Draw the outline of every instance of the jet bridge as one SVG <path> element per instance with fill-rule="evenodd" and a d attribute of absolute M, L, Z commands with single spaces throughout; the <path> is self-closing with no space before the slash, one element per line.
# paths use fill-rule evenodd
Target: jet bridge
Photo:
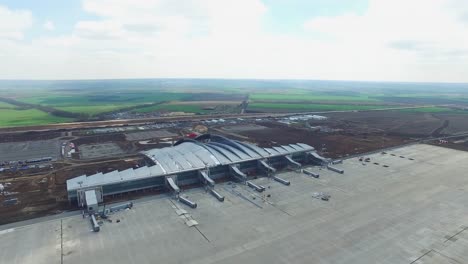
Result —
<path fill-rule="evenodd" d="M 169 186 L 174 192 L 177 196 L 180 192 L 180 189 L 175 182 L 173 178 L 169 177 L 167 177 L 166 180 Z"/>
<path fill-rule="evenodd" d="M 240 170 L 236 165 L 230 165 L 229 168 L 230 171 L 233 176 L 237 179 L 243 182 L 247 181 L 247 175 L 246 175 L 241 171 Z"/>
<path fill-rule="evenodd" d="M 337 173 L 343 174 L 344 172 L 344 170 L 342 169 L 340 169 L 336 167 L 334 167 L 330 165 L 329 166 L 328 164 L 327 169 L 333 171 Z"/>
<path fill-rule="evenodd" d="M 276 172 L 276 169 L 272 167 L 268 164 L 267 163 L 265 160 L 259 160 L 259 163 L 262 168 L 266 169 L 267 173 L 271 173 L 269 172 L 273 173 Z"/>
<path fill-rule="evenodd" d="M 246 185 L 254 189 L 258 192 L 263 192 L 265 189 L 265 187 L 261 185 L 258 185 L 250 181 L 245 182 L 248 184 Z"/>
<path fill-rule="evenodd" d="M 174 178 L 172 177 L 166 177 L 167 185 L 168 183 L 169 188 L 173 190 L 176 196 L 176 199 L 180 202 L 194 209 L 195 208 L 197 207 L 197 203 L 193 202 L 188 199 L 181 196 L 180 193 L 180 189 L 175 182 Z"/>
<path fill-rule="evenodd" d="M 280 178 L 276 176 L 271 177 L 276 181 L 285 185 L 288 186 L 290 185 L 290 181 Z"/>
<path fill-rule="evenodd" d="M 317 161 L 318 161 L 323 164 L 327 164 L 329 163 L 329 159 L 327 159 L 319 155 L 318 153 L 314 152 L 308 152 L 309 156 L 313 159 Z"/>
<path fill-rule="evenodd" d="M 217 199 L 219 200 L 217 201 L 224 202 L 224 196 L 215 191 L 215 190 L 211 188 L 210 190 L 209 188 L 209 192 Z"/>
<path fill-rule="evenodd" d="M 286 161 L 287 159 L 288 165 L 291 165 L 292 167 L 299 168 L 302 166 L 301 164 L 293 160 L 291 156 L 285 156 Z"/>
<path fill-rule="evenodd" d="M 201 177 L 202 181 L 205 185 L 209 185 L 210 187 L 214 187 L 215 183 L 208 175 L 209 174 L 205 171 L 199 171 L 199 173 Z"/>
<path fill-rule="evenodd" d="M 193 202 L 188 199 L 181 196 L 179 196 L 178 200 L 184 204 L 194 209 L 197 207 L 197 203 Z"/>
<path fill-rule="evenodd" d="M 309 175 L 315 178 L 319 178 L 319 174 L 306 169 L 305 168 L 302 172 L 307 175 Z"/>
<path fill-rule="evenodd" d="M 208 188 L 209 193 L 215 197 L 218 201 L 223 202 L 224 200 L 224 196 L 220 194 L 216 191 L 214 189 L 215 184 L 214 180 L 211 179 L 208 174 L 208 171 L 200 170 L 199 173 L 202 181 Z"/>
<path fill-rule="evenodd" d="M 92 214 L 90 220 L 92 227 L 94 232 L 98 232 L 100 231 L 100 227 L 94 215 L 95 214 Z"/>

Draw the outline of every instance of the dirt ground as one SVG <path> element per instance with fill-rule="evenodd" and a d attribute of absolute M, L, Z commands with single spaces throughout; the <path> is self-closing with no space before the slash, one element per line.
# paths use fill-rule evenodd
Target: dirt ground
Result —
<path fill-rule="evenodd" d="M 125 141 L 125 135 L 122 133 L 113 133 L 111 134 L 104 134 L 88 136 L 81 137 L 73 141 L 74 145 L 91 144 L 95 144 L 105 142 L 116 142 Z"/>
<path fill-rule="evenodd" d="M 233 132 L 240 132 L 247 131 L 262 130 L 267 128 L 265 127 L 260 125 L 252 124 L 247 124 L 245 125 L 236 125 L 226 126 L 222 127 L 223 130 Z"/>
<path fill-rule="evenodd" d="M 59 163 L 55 164 L 56 169 L 49 172 L 32 175 L 0 175 L 0 183 L 6 185 L 7 196 L 0 195 L 0 224 L 4 224 L 17 221 L 59 213 L 63 211 L 74 209 L 68 204 L 66 189 L 66 180 L 78 176 L 86 174 L 88 175 L 100 172 L 109 172 L 113 170 L 122 170 L 139 165 L 144 163 L 143 157 L 136 157 L 124 160 L 120 160 L 89 163 L 77 165 Z M 14 205 L 3 206 L 3 201 L 12 198 L 18 198 L 18 203 Z"/>
<path fill-rule="evenodd" d="M 448 134 L 460 133 L 461 132 L 468 131 L 468 115 L 466 114 L 434 114 L 434 117 L 445 120 L 448 120 L 449 122 L 448 126 L 443 130 L 443 133 Z"/>
<path fill-rule="evenodd" d="M 217 128 L 217 131 L 229 137 L 235 137 L 239 140 L 249 141 L 267 147 L 277 144 L 289 144 L 293 142 L 300 142 L 308 144 L 314 147 L 324 155 L 328 157 L 335 158 L 372 151 L 382 148 L 400 145 L 418 139 L 443 136 L 459 133 L 468 132 L 468 115 L 458 114 L 449 114 L 413 113 L 398 111 L 377 111 L 373 112 L 356 112 L 323 114 L 328 120 L 309 120 L 305 122 L 286 124 L 280 122 L 288 119 L 277 120 L 277 122 L 263 120 L 255 123 L 265 129 L 254 129 L 256 125 L 242 125 L 240 130 L 235 126 Z M 464 149 L 459 143 L 457 149 Z M 243 129 L 250 127 L 253 129 Z"/>
<path fill-rule="evenodd" d="M 338 113 L 323 114 L 330 118 L 327 122 L 339 128 L 343 128 L 352 134 L 353 130 L 357 133 L 370 132 L 381 132 L 390 135 L 394 135 L 404 137 L 412 137 L 421 138 L 429 136 L 434 136 L 449 135 L 455 133 L 468 132 L 468 115 L 464 114 L 446 114 L 424 113 L 410 113 L 399 111 L 374 111 L 376 112 Z M 443 128 L 438 131 L 439 128 Z"/>
<path fill-rule="evenodd" d="M 60 132 L 50 132 L 46 133 L 36 132 L 28 132 L 24 133 L 10 133 L 2 134 L 0 137 L 0 143 L 26 141 L 42 140 L 46 140 L 60 137 L 63 134 Z"/>
<path fill-rule="evenodd" d="M 130 141 L 144 140 L 156 138 L 164 138 L 177 136 L 177 134 L 168 131 L 163 129 L 163 130 L 150 131 L 138 132 L 129 133 L 125 135 L 127 140 Z"/>
<path fill-rule="evenodd" d="M 348 134 L 344 132 L 336 133 L 322 133 L 300 128 L 296 128 L 277 123 L 261 123 L 267 129 L 246 131 L 239 132 L 240 135 L 248 137 L 248 141 L 256 143 L 261 147 L 269 147 L 282 144 L 301 143 L 309 144 L 324 155 L 331 158 L 336 158 L 370 151 L 381 148 L 400 145 L 406 143 L 406 139 L 400 137 L 384 135 L 363 134 L 358 136 L 352 134 Z"/>

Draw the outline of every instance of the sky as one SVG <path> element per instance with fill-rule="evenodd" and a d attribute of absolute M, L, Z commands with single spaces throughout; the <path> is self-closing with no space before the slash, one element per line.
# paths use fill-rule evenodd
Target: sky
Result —
<path fill-rule="evenodd" d="M 225 78 L 345 80 L 435 82 L 468 82 L 468 0 L 65 0 L 0 0 L 0 79 L 101 79 L 124 78 Z"/>

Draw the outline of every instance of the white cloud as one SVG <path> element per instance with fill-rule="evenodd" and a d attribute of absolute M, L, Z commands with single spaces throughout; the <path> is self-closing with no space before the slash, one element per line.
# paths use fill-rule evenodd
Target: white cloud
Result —
<path fill-rule="evenodd" d="M 36 38 L 30 43 L 0 45 L 0 72 L 8 78 L 118 78 L 153 77 L 281 78 L 418 81 L 468 81 L 467 30 L 468 21 L 464 20 L 468 10 L 468 4 L 463 0 L 370 0 L 369 9 L 362 15 L 350 13 L 339 16 L 313 18 L 305 23 L 303 35 L 289 35 L 273 34 L 265 29 L 265 18 L 269 11 L 267 6 L 258 0 L 83 0 L 83 9 L 99 18 L 91 20 L 76 22 L 73 32 L 60 36 Z"/>
<path fill-rule="evenodd" d="M 411 76 L 410 80 L 467 81 L 466 77 L 455 73 L 468 66 L 468 24 L 461 20 L 464 10 L 468 10 L 468 2 L 464 1 L 442 0 L 407 0 L 371 0 L 367 12 L 363 15 L 349 14 L 333 17 L 318 17 L 306 22 L 304 27 L 313 32 L 319 32 L 326 35 L 340 45 L 340 50 L 345 50 L 352 47 L 352 52 L 360 54 L 360 61 L 375 61 L 375 67 L 381 67 L 382 77 L 389 66 L 402 69 L 398 71 L 394 69 L 395 73 L 401 72 L 401 76 Z"/>
<path fill-rule="evenodd" d="M 23 10 L 12 10 L 0 5 L 0 39 L 9 39 L 18 40 L 22 39 L 24 35 L 24 31 L 29 28 L 32 24 L 32 16 L 30 12 Z"/>
<path fill-rule="evenodd" d="M 108 0 L 84 0 L 83 5 L 84 9 L 89 12 L 103 17 L 95 23 L 112 23 L 119 26 L 127 31 L 140 31 L 137 29 L 146 29 L 146 34 L 150 30 L 157 32 L 174 32 L 181 35 L 190 33 L 207 34 L 244 34 L 248 32 L 257 32 L 261 30 L 261 20 L 267 9 L 265 5 L 259 0 L 183 0 L 175 2 L 170 0 L 121 0 L 117 5 L 114 1 Z"/>
<path fill-rule="evenodd" d="M 54 31 L 55 29 L 55 24 L 51 21 L 50 20 L 46 21 L 43 25 L 44 29 L 48 30 L 49 31 Z"/>

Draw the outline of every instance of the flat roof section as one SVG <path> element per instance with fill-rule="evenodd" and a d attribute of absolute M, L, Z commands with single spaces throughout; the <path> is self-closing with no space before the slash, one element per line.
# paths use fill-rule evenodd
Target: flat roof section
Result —
<path fill-rule="evenodd" d="M 414 145 L 390 151 L 369 155 L 371 162 L 364 165 L 355 157 L 335 166 L 345 170 L 344 175 L 316 167 L 307 168 L 321 174 L 319 179 L 295 172 L 284 172 L 275 175 L 291 182 L 289 187 L 267 178 L 260 178 L 252 182 L 266 187 L 265 192 L 260 194 L 243 185 L 225 183 L 217 184 L 215 190 L 226 198 L 222 204 L 201 188 L 191 189 L 180 194 L 199 204 L 197 209 L 192 209 L 161 194 L 146 202 L 136 202 L 134 208 L 111 216 L 113 223 L 105 222 L 99 233 L 93 233 L 88 220 L 77 216 L 0 231 L 0 263 L 22 264 L 35 263 L 61 263 L 61 255 L 65 264 L 91 263 L 98 262 L 104 264 L 137 263 L 187 263 L 200 264 L 301 263 L 418 264 L 441 263 L 468 263 L 468 220 L 467 215 L 468 191 L 468 153 L 429 145 Z M 323 192 L 332 195 L 328 202 L 314 198 L 316 192 Z M 188 221 L 194 219 L 198 224 L 192 227 L 188 227 Z"/>
<path fill-rule="evenodd" d="M 96 192 L 93 190 L 87 190 L 89 191 L 85 191 L 86 204 L 89 206 L 90 205 L 97 205 L 98 203 L 96 195 Z"/>

